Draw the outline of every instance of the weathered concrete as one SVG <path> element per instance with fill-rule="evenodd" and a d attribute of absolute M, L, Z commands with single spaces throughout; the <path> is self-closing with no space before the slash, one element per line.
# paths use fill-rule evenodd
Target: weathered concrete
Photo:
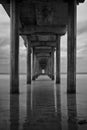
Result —
<path fill-rule="evenodd" d="M 10 63 L 11 62 L 10 77 L 10 92 L 11 94 L 15 93 L 19 93 L 19 22 L 18 15 L 19 17 L 18 12 L 18 8 L 17 1 L 13 0 L 11 0 L 10 6 L 10 10 L 11 24 L 11 34 L 10 32 L 11 45 L 10 50 L 11 48 L 10 53 L 11 51 L 10 55 L 11 59 Z"/>
<path fill-rule="evenodd" d="M 31 84 L 31 49 L 30 42 L 28 42 L 27 47 L 27 84 Z"/>
<path fill-rule="evenodd" d="M 51 60 L 52 68 L 52 80 L 54 80 L 54 48 L 52 48 Z"/>
<path fill-rule="evenodd" d="M 76 10 L 77 12 L 76 0 L 72 1 L 71 0 L 68 4 L 69 9 L 68 10 L 69 15 L 68 22 L 68 44 L 67 48 L 68 46 L 67 53 L 67 93 L 76 93 L 76 14 L 77 16 L 76 12 L 77 14 Z"/>
<path fill-rule="evenodd" d="M 60 36 L 57 36 L 56 47 L 56 83 L 60 83 Z"/>

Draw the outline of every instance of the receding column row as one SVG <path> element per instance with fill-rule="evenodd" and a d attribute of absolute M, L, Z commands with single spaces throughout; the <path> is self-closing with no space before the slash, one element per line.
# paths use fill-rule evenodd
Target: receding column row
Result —
<path fill-rule="evenodd" d="M 72 1 L 69 1 L 68 4 L 68 12 L 69 14 L 67 30 L 68 39 L 67 44 L 67 92 L 70 93 L 75 93 L 76 91 L 76 0 Z M 11 0 L 10 4 L 10 8 L 11 26 L 11 63 L 10 86 L 10 92 L 13 93 L 19 93 L 19 16 L 18 5 L 16 0 Z M 56 83 L 60 83 L 60 36 L 57 36 L 56 43 Z M 31 47 L 29 42 L 28 40 L 27 47 L 27 83 L 30 84 L 31 82 Z M 49 62 L 49 69 L 52 77 L 54 74 L 54 51 L 52 50 Z M 36 72 L 38 74 L 40 70 L 38 68 L 39 66 L 37 58 L 35 61 L 35 55 L 34 53 L 33 62 L 33 77 Z"/>

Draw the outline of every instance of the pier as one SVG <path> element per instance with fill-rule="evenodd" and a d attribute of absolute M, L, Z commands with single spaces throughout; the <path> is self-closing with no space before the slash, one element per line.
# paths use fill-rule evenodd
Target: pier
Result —
<path fill-rule="evenodd" d="M 10 31 L 11 29 L 10 41 L 11 51 L 10 55 L 11 59 L 10 83 L 10 90 L 11 94 L 15 93 L 19 93 L 19 35 L 20 37 L 21 35 L 24 40 L 24 44 L 27 48 L 27 79 L 26 84 L 31 84 L 33 79 L 34 81 L 38 76 L 42 74 L 42 70 L 46 74 L 53 80 L 54 78 L 54 51 L 56 51 L 56 84 L 60 84 L 60 50 L 61 38 L 67 31 L 67 84 L 67 93 L 76 93 L 76 36 L 77 16 L 77 5 L 85 1 L 83 0 L 75 0 L 71 1 L 67 0 L 50 0 L 46 1 L 42 0 L 43 1 L 37 0 L 9 0 L 1 0 L 0 3 L 1 3 L 8 14 L 10 18 Z M 31 52 L 33 56 L 32 58 L 33 63 L 33 67 L 31 65 Z M 31 76 L 31 69 L 33 73 Z"/>

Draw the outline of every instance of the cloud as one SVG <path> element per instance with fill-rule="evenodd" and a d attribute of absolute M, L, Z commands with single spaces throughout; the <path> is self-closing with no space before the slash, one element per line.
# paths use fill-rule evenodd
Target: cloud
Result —
<path fill-rule="evenodd" d="M 83 21 L 79 22 L 77 26 L 78 28 L 77 32 L 78 36 L 83 35 L 84 35 L 85 32 L 87 35 L 87 20 L 85 21 Z"/>

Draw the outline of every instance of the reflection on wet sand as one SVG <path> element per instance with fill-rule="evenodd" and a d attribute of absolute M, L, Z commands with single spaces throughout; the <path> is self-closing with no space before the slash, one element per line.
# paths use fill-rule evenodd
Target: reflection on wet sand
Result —
<path fill-rule="evenodd" d="M 61 110 L 60 95 L 60 91 L 59 87 L 61 86 L 57 86 L 49 85 L 49 86 L 48 88 L 49 81 L 48 84 L 44 84 L 44 86 L 32 86 L 28 86 L 27 99 L 27 112 L 25 122 L 23 126 L 23 130 L 29 130 L 27 129 L 34 130 L 58 130 L 59 128 L 59 130 L 63 129 L 61 127 Z M 32 89 L 30 88 L 32 87 Z M 31 99 L 32 97 L 32 101 Z"/>
<path fill-rule="evenodd" d="M 19 130 L 19 96 L 17 95 L 11 95 L 10 98 L 10 130 Z"/>
<path fill-rule="evenodd" d="M 25 100 L 24 101 L 26 101 L 26 104 L 24 108 L 25 113 L 20 113 L 20 110 L 21 104 L 19 108 L 19 99 L 20 95 L 11 95 L 10 98 L 10 130 L 48 130 L 76 130 L 80 129 L 78 122 L 77 115 L 77 110 L 76 95 L 74 94 L 68 94 L 68 95 L 61 91 L 61 87 L 60 85 L 56 85 L 51 81 L 47 80 L 49 81 L 43 82 L 45 81 L 38 81 L 32 84 L 27 86 L 27 90 L 25 94 L 27 100 Z M 20 128 L 20 126 L 21 120 L 20 122 L 20 117 L 19 113 L 24 115 L 23 123 Z M 65 97 L 67 99 L 67 103 L 63 104 L 64 102 L 62 104 L 62 99 L 63 101 Z M 64 115 L 65 114 L 65 110 L 66 109 L 67 113 L 68 114 Z M 65 120 L 66 120 L 66 122 L 62 121 Z M 22 100 L 23 100 L 23 98 L 22 96 Z M 22 101 L 22 102 L 23 104 L 24 102 Z M 64 97 L 63 95 L 64 93 Z M 66 124 L 67 122 L 67 126 Z M 61 98 L 62 97 L 64 98 Z"/>
<path fill-rule="evenodd" d="M 77 116 L 77 112 L 76 99 L 76 95 L 74 94 L 68 94 L 67 97 L 67 104 L 68 118 L 68 130 L 78 130 Z"/>

